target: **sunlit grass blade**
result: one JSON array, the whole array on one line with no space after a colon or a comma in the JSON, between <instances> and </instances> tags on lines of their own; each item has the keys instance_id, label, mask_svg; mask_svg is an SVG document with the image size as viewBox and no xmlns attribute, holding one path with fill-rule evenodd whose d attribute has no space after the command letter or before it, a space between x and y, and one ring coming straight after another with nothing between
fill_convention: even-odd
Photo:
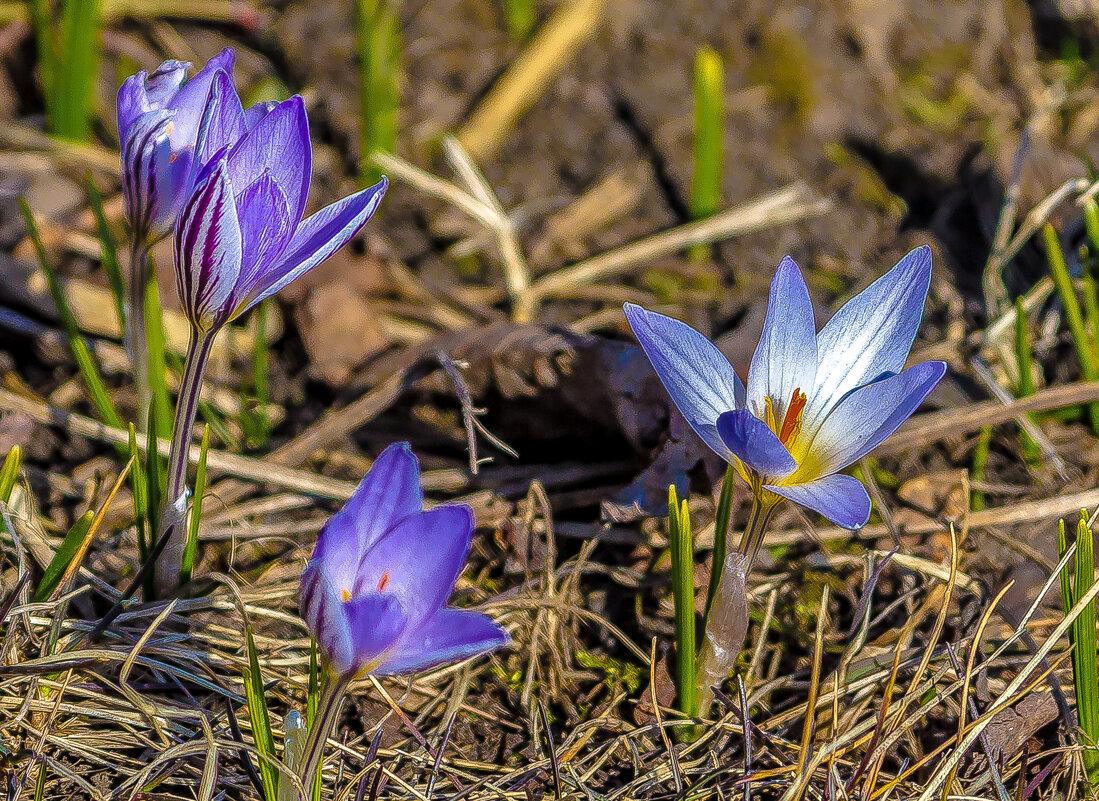
<instances>
[{"instance_id":1,"label":"sunlit grass blade","mask_svg":"<svg viewBox=\"0 0 1099 801\"><path fill-rule=\"evenodd\" d=\"M244 431L246 446L254 448L263 447L267 443L270 432L266 409L269 399L268 366L269 352L266 341L266 329L269 310L269 304L266 300L256 309L256 327L252 355L252 394L250 398L242 398L241 426Z\"/></svg>"},{"instance_id":2,"label":"sunlit grass blade","mask_svg":"<svg viewBox=\"0 0 1099 801\"><path fill-rule=\"evenodd\" d=\"M115 305L120 331L125 331L125 286L117 258L117 246L105 215L101 195L90 177L86 183L86 189L91 209L96 220L98 236L102 249L101 263L108 279Z\"/></svg>"},{"instance_id":3,"label":"sunlit grass blade","mask_svg":"<svg viewBox=\"0 0 1099 801\"><path fill-rule=\"evenodd\" d=\"M80 331L59 283L53 266L47 256L32 211L22 196L19 202L33 247L66 332L75 361L87 388L92 402L103 422L115 428L123 428L123 422L108 393L95 358Z\"/></svg>"},{"instance_id":4,"label":"sunlit grass blade","mask_svg":"<svg viewBox=\"0 0 1099 801\"><path fill-rule=\"evenodd\" d=\"M62 0L60 36L50 85L46 88L54 97L48 107L54 113L49 120L51 132L59 136L79 141L88 141L91 136L99 61L100 0Z\"/></svg>"},{"instance_id":5,"label":"sunlit grass blade","mask_svg":"<svg viewBox=\"0 0 1099 801\"><path fill-rule=\"evenodd\" d=\"M1089 783L1094 788L1099 786L1099 666L1097 660L1096 607L1092 601L1073 622L1074 637L1073 666L1079 724L1085 740L1082 758ZM1073 588L1074 601L1088 592L1094 582L1095 567L1093 534L1087 523L1087 515L1083 511L1077 527Z\"/></svg>"},{"instance_id":6,"label":"sunlit grass blade","mask_svg":"<svg viewBox=\"0 0 1099 801\"><path fill-rule=\"evenodd\" d=\"M158 429L156 406L154 403L149 409L147 431L148 439L144 467L145 510L147 530L147 546L146 559L154 559L156 546L155 537L159 527L159 518L162 498L166 482L166 470L165 459L159 455L159 438L156 433ZM150 600L155 598L154 570L148 570L146 576L144 588L145 597Z\"/></svg>"},{"instance_id":7,"label":"sunlit grass blade","mask_svg":"<svg viewBox=\"0 0 1099 801\"><path fill-rule=\"evenodd\" d=\"M990 450L992 434L992 427L983 427L980 432L977 445L974 451L971 479L976 482L984 481L987 462ZM971 510L975 512L984 508L984 494L981 490L975 489L971 491Z\"/></svg>"},{"instance_id":8,"label":"sunlit grass blade","mask_svg":"<svg viewBox=\"0 0 1099 801\"><path fill-rule=\"evenodd\" d=\"M183 555L180 576L180 584L184 585L191 580L197 553L198 539L201 522L203 500L206 484L207 459L210 442L210 428L206 425L202 436L200 457L197 466L188 536Z\"/></svg>"},{"instance_id":9,"label":"sunlit grass blade","mask_svg":"<svg viewBox=\"0 0 1099 801\"><path fill-rule=\"evenodd\" d=\"M380 179L380 172L370 158L375 151L393 152L395 148L399 102L399 80L401 37L398 0L357 0L357 24L360 77L361 130L360 135L360 175L364 185L372 185Z\"/></svg>"},{"instance_id":10,"label":"sunlit grass blade","mask_svg":"<svg viewBox=\"0 0 1099 801\"><path fill-rule=\"evenodd\" d=\"M1043 229L1043 241L1051 276L1062 301L1065 317L1078 357L1084 377L1089 381L1099 380L1099 356L1097 356L1087 332L1082 311L1065 259L1056 231L1052 225L1046 224ZM1093 432L1099 434L1099 403L1092 403L1088 406L1091 425Z\"/></svg>"},{"instance_id":11,"label":"sunlit grass blade","mask_svg":"<svg viewBox=\"0 0 1099 801\"><path fill-rule=\"evenodd\" d=\"M259 768L266 801L276 801L278 794L279 771L270 758L274 756L274 743L264 685L258 659L258 654L250 625L246 621L245 626L248 666L244 672L244 684L248 711L257 751L260 755Z\"/></svg>"},{"instance_id":12,"label":"sunlit grass blade","mask_svg":"<svg viewBox=\"0 0 1099 801\"><path fill-rule=\"evenodd\" d=\"M710 46L702 46L697 51L694 70L694 168L690 200L690 213L693 220L701 220L714 214L720 209L723 165L724 111L723 95L724 89L723 62L719 53ZM697 245L690 250L691 260L704 261L709 258L710 248L706 245Z\"/></svg>"},{"instance_id":13,"label":"sunlit grass blade","mask_svg":"<svg viewBox=\"0 0 1099 801\"><path fill-rule=\"evenodd\" d=\"M1014 335L1014 346L1016 362L1019 377L1015 394L1020 398L1031 397L1035 392L1033 357L1026 309L1022 298L1017 298ZM1030 464L1038 464L1042 451L1026 431L1020 429L1020 441L1023 458ZM1031 416L1032 421L1037 423L1036 418Z\"/></svg>"},{"instance_id":14,"label":"sunlit grass blade","mask_svg":"<svg viewBox=\"0 0 1099 801\"><path fill-rule=\"evenodd\" d=\"M0 502L6 504L10 503L12 493L19 476L22 463L22 449L19 445L15 445L10 450L0 468Z\"/></svg>"},{"instance_id":15,"label":"sunlit grass blade","mask_svg":"<svg viewBox=\"0 0 1099 801\"><path fill-rule=\"evenodd\" d=\"M145 329L149 384L152 403L156 410L157 430L158 436L163 439L170 439L172 435L172 427L173 413L167 381L166 350L163 317L158 286L153 268L150 272L150 280L146 286L145 307Z\"/></svg>"},{"instance_id":16,"label":"sunlit grass blade","mask_svg":"<svg viewBox=\"0 0 1099 801\"><path fill-rule=\"evenodd\" d=\"M131 471L130 476L139 561L144 566L152 546L151 541L153 534L149 526L147 478L145 467L143 466ZM134 459L136 464L142 465L140 454L137 443L135 426L132 422L128 427L130 458ZM151 600L151 596L146 593L146 600Z\"/></svg>"},{"instance_id":17,"label":"sunlit grass blade","mask_svg":"<svg viewBox=\"0 0 1099 801\"><path fill-rule=\"evenodd\" d=\"M47 600L60 583L69 565L79 552L82 544L90 531L95 516L92 511L88 509L73 525L66 534L62 542L44 571L43 576L33 596L34 602L41 602Z\"/></svg>"},{"instance_id":18,"label":"sunlit grass blade","mask_svg":"<svg viewBox=\"0 0 1099 801\"><path fill-rule=\"evenodd\" d=\"M728 534L731 521L731 513L736 473L735 469L729 464L724 477L716 514L711 573L708 586L702 630L705 631L706 623L718 586L727 551Z\"/></svg>"},{"instance_id":19,"label":"sunlit grass blade","mask_svg":"<svg viewBox=\"0 0 1099 801\"><path fill-rule=\"evenodd\" d=\"M35 39L39 71L48 120L56 116L53 107L57 99L52 89L54 78L58 43L55 37L55 21L50 0L28 0L27 5L28 12Z\"/></svg>"},{"instance_id":20,"label":"sunlit grass blade","mask_svg":"<svg viewBox=\"0 0 1099 801\"><path fill-rule=\"evenodd\" d=\"M534 29L537 20L535 6L533 0L503 0L503 8L506 25L509 33L514 39L521 42L526 40Z\"/></svg>"},{"instance_id":21,"label":"sunlit grass blade","mask_svg":"<svg viewBox=\"0 0 1099 801\"><path fill-rule=\"evenodd\" d=\"M696 636L693 537L687 501L679 503L674 484L669 486L669 513L672 589L673 595L676 656L676 672L677 706L684 715L692 718L697 716L699 702L696 675ZM693 739L691 731L677 729L686 738Z\"/></svg>"},{"instance_id":22,"label":"sunlit grass blade","mask_svg":"<svg viewBox=\"0 0 1099 801\"><path fill-rule=\"evenodd\" d=\"M311 639L310 648L310 667L306 709L307 729L311 729L316 717L321 690L320 685L320 673L316 640ZM321 801L321 782L323 761L318 766L312 789L312 801Z\"/></svg>"}]
</instances>

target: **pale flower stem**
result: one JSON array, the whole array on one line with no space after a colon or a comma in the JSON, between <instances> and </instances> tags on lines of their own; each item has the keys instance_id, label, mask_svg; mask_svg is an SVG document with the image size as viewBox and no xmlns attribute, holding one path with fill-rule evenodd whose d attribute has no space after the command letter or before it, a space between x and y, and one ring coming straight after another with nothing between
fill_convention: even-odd
<instances>
[{"instance_id":1,"label":"pale flower stem","mask_svg":"<svg viewBox=\"0 0 1099 801\"><path fill-rule=\"evenodd\" d=\"M129 293L129 306L126 321L125 342L132 360L133 375L138 399L136 426L143 433L147 427L149 410L152 396L149 372L149 359L145 321L146 313L145 298L148 284L151 279L148 247L141 245L135 238L131 246L131 273L128 287Z\"/></svg>"},{"instance_id":2,"label":"pale flower stem","mask_svg":"<svg viewBox=\"0 0 1099 801\"><path fill-rule=\"evenodd\" d=\"M757 494L753 501L749 521L738 549L727 552L720 577L707 620L703 644L698 658L697 678L699 690L699 715L708 716L714 697L713 688L725 680L733 670L747 633L750 611L747 593L746 580L778 500Z\"/></svg>"},{"instance_id":3,"label":"pale flower stem","mask_svg":"<svg viewBox=\"0 0 1099 801\"><path fill-rule=\"evenodd\" d=\"M187 538L186 528L183 524L186 514L188 465L191 440L199 402L202 379L214 339L213 335L192 330L177 405L168 463L166 487L155 543L171 529L167 543L156 565L155 572L157 592L161 594L173 590L178 579Z\"/></svg>"},{"instance_id":4,"label":"pale flower stem","mask_svg":"<svg viewBox=\"0 0 1099 801\"><path fill-rule=\"evenodd\" d=\"M299 776L303 790L301 801L309 801L316 776L322 763L324 749L328 739L336 724L349 681L333 673L329 673L321 692L314 721L309 730L301 759Z\"/></svg>"}]
</instances>

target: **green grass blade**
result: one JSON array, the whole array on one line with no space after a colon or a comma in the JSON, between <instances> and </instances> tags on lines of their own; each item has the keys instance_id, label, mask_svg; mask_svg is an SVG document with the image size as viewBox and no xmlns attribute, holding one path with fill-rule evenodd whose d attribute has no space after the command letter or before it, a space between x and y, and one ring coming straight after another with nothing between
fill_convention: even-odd
<instances>
[{"instance_id":1,"label":"green grass blade","mask_svg":"<svg viewBox=\"0 0 1099 801\"><path fill-rule=\"evenodd\" d=\"M973 481L984 481L987 461L989 455L992 435L992 427L987 426L981 429L977 444L974 452L971 476ZM975 512L984 508L984 492L974 489L971 493L971 510Z\"/></svg>"},{"instance_id":2,"label":"green grass blade","mask_svg":"<svg viewBox=\"0 0 1099 801\"><path fill-rule=\"evenodd\" d=\"M105 386L97 363L86 341L81 334L58 280L52 264L47 256L31 210L23 197L19 202L35 252L66 332L75 361L87 388L92 402L103 422L115 428L123 428L123 422Z\"/></svg>"},{"instance_id":3,"label":"green grass blade","mask_svg":"<svg viewBox=\"0 0 1099 801\"><path fill-rule=\"evenodd\" d=\"M50 89L55 96L50 105L54 113L50 121L51 130L56 135L79 141L88 141L91 137L91 125L93 117L99 61L100 0L63 0L60 33L60 46Z\"/></svg>"},{"instance_id":4,"label":"green grass blade","mask_svg":"<svg viewBox=\"0 0 1099 801\"><path fill-rule=\"evenodd\" d=\"M159 438L156 433L158 427L156 404L151 404L148 413L147 437L148 441L144 466L145 503L148 537L148 548L147 557L151 556L156 544L154 540L159 527L162 500L166 483L166 461L159 453ZM156 599L155 579L155 571L148 570L144 590L146 599Z\"/></svg>"},{"instance_id":5,"label":"green grass blade","mask_svg":"<svg viewBox=\"0 0 1099 801\"><path fill-rule=\"evenodd\" d=\"M137 466L130 473L131 490L133 495L134 513L139 559L141 565L145 564L152 546L150 542L153 535L149 528L148 496L146 471L141 458L136 439L136 428L132 422L128 427L130 456ZM145 600L151 600L151 596L147 594Z\"/></svg>"},{"instance_id":6,"label":"green grass blade","mask_svg":"<svg viewBox=\"0 0 1099 801\"><path fill-rule=\"evenodd\" d=\"M716 213L720 208L723 167L724 107L724 70L722 58L717 51L708 46L702 46L697 51L694 70L694 168L690 199L690 213L693 220L703 219ZM699 245L691 248L690 257L697 262L709 259L710 246Z\"/></svg>"},{"instance_id":7,"label":"green grass blade","mask_svg":"<svg viewBox=\"0 0 1099 801\"><path fill-rule=\"evenodd\" d=\"M696 674L696 636L693 538L688 507L686 500L679 504L674 484L669 487L669 511L672 590L673 594L676 655L676 674L677 704L680 711L688 717L697 717L699 701Z\"/></svg>"},{"instance_id":8,"label":"green grass blade","mask_svg":"<svg viewBox=\"0 0 1099 801\"><path fill-rule=\"evenodd\" d=\"M506 26L511 37L517 41L525 41L533 31L537 21L535 6L533 0L504 0L503 7Z\"/></svg>"},{"instance_id":9,"label":"green grass blade","mask_svg":"<svg viewBox=\"0 0 1099 801\"><path fill-rule=\"evenodd\" d=\"M310 668L306 707L307 729L311 729L317 713L320 691L320 675L317 646L316 641L311 639L310 646ZM323 765L323 760L318 766L312 789L312 801L321 801L321 780Z\"/></svg>"},{"instance_id":10,"label":"green grass blade","mask_svg":"<svg viewBox=\"0 0 1099 801\"><path fill-rule=\"evenodd\" d=\"M717 590L727 551L728 534L731 520L731 512L736 472L730 464L725 473L716 513L711 573L708 586L702 629L704 632L712 603Z\"/></svg>"},{"instance_id":11,"label":"green grass blade","mask_svg":"<svg viewBox=\"0 0 1099 801\"><path fill-rule=\"evenodd\" d=\"M48 119L54 116L52 109L57 97L53 85L57 55L57 42L55 38L55 23L50 0L28 0L27 5L29 17L35 37L39 68Z\"/></svg>"},{"instance_id":12,"label":"green grass blade","mask_svg":"<svg viewBox=\"0 0 1099 801\"><path fill-rule=\"evenodd\" d=\"M375 151L394 152L397 133L397 114L400 100L399 83L401 36L398 0L357 0L357 25L360 74L361 129L360 134L360 174L363 185L372 185L380 179L380 172L370 158Z\"/></svg>"},{"instance_id":13,"label":"green grass blade","mask_svg":"<svg viewBox=\"0 0 1099 801\"><path fill-rule=\"evenodd\" d=\"M257 309L255 336L252 354L252 393L250 398L245 398L242 404L241 424L245 434L245 442L248 447L259 448L266 446L270 433L266 410L269 399L269 351L266 341L266 332L269 309L269 301L264 301Z\"/></svg>"},{"instance_id":14,"label":"green grass blade","mask_svg":"<svg viewBox=\"0 0 1099 801\"><path fill-rule=\"evenodd\" d=\"M22 450L19 445L15 445L10 450L0 468L0 501L6 505L10 503L12 493L19 476L22 460Z\"/></svg>"},{"instance_id":15,"label":"green grass blade","mask_svg":"<svg viewBox=\"0 0 1099 801\"><path fill-rule=\"evenodd\" d=\"M125 331L125 285L117 257L117 246L105 215L101 196L92 178L87 178L86 187L90 207L96 220L98 237L102 248L101 262L108 279L115 305L120 331Z\"/></svg>"},{"instance_id":16,"label":"green grass blade","mask_svg":"<svg viewBox=\"0 0 1099 801\"><path fill-rule=\"evenodd\" d=\"M199 530L201 522L203 499L206 483L207 459L210 442L210 427L205 426L201 443L201 452L197 467L188 536L183 555L180 576L180 585L185 584L191 580L197 552Z\"/></svg>"},{"instance_id":17,"label":"green grass blade","mask_svg":"<svg viewBox=\"0 0 1099 801\"><path fill-rule=\"evenodd\" d=\"M1079 301L1055 230L1052 225L1046 224L1043 229L1043 240L1051 276L1061 298L1066 319L1080 363L1083 376L1089 381L1099 380L1099 361L1087 332ZM1099 403L1093 403L1088 406L1091 426L1094 433L1099 434Z\"/></svg>"},{"instance_id":18,"label":"green grass blade","mask_svg":"<svg viewBox=\"0 0 1099 801\"><path fill-rule=\"evenodd\" d=\"M275 755L273 737L263 681L258 659L258 655L250 625L246 622L245 627L248 658L248 666L245 670L244 683L247 705L257 752L260 754L259 769L266 801L276 801L278 794L279 771L269 758Z\"/></svg>"},{"instance_id":19,"label":"green grass blade","mask_svg":"<svg viewBox=\"0 0 1099 801\"><path fill-rule=\"evenodd\" d=\"M70 564L79 551L81 544L89 532L94 519L94 514L90 509L75 522L65 536L61 544L46 568L41 581L33 596L34 602L42 602L47 600L58 586Z\"/></svg>"},{"instance_id":20,"label":"green grass blade","mask_svg":"<svg viewBox=\"0 0 1099 801\"><path fill-rule=\"evenodd\" d=\"M1094 788L1099 786L1099 703L1099 666L1097 662L1096 605L1092 601L1072 623L1074 634L1073 666L1079 724L1085 740L1082 758L1089 783ZM1093 533L1087 525L1087 512L1082 512L1077 528L1074 573L1074 598L1079 598L1086 594L1094 582L1095 566Z\"/></svg>"},{"instance_id":21,"label":"green grass blade","mask_svg":"<svg viewBox=\"0 0 1099 801\"><path fill-rule=\"evenodd\" d=\"M145 306L145 325L146 345L149 363L148 370L152 405L156 408L157 432L160 439L170 439L172 435L172 427L173 413L167 381L166 350L162 310L154 266L150 271L150 279L146 287Z\"/></svg>"}]
</instances>

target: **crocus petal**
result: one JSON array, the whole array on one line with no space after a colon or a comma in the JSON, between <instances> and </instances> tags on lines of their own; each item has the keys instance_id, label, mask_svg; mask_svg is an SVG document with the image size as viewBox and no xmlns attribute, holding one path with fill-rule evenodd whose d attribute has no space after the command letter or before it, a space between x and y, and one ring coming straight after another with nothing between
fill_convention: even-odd
<instances>
[{"instance_id":1,"label":"crocus petal","mask_svg":"<svg viewBox=\"0 0 1099 801\"><path fill-rule=\"evenodd\" d=\"M817 392L810 400L805 412L805 432L811 433L832 407L849 392L884 375L899 372L903 367L920 324L931 275L931 251L926 245L910 252L891 270L845 304L818 334L818 353Z\"/></svg>"},{"instance_id":2,"label":"crocus petal","mask_svg":"<svg viewBox=\"0 0 1099 801\"><path fill-rule=\"evenodd\" d=\"M356 586L349 589L352 597L373 593L391 594L400 600L410 628L417 628L442 608L452 592L469 550L473 528L472 512L467 506L453 505L439 507L406 517L377 541L366 554L359 568Z\"/></svg>"},{"instance_id":3,"label":"crocus petal","mask_svg":"<svg viewBox=\"0 0 1099 801\"><path fill-rule=\"evenodd\" d=\"M175 242L176 276L181 302L192 323L203 330L211 330L224 323L230 310L227 303L231 296L241 269L241 234L226 163L222 158L212 173L193 193L180 213Z\"/></svg>"},{"instance_id":4,"label":"crocus petal","mask_svg":"<svg viewBox=\"0 0 1099 801\"><path fill-rule=\"evenodd\" d=\"M765 477L780 478L790 474L797 468L797 463L775 433L768 426L749 411L745 409L722 414L717 421L717 430L726 447L745 465Z\"/></svg>"},{"instance_id":5,"label":"crocus petal","mask_svg":"<svg viewBox=\"0 0 1099 801\"><path fill-rule=\"evenodd\" d=\"M766 317L761 338L753 356L747 379L747 395L750 408L760 419L766 415L765 398L771 398L776 419L781 422L795 390L811 396L815 385L817 368L817 348L814 312L808 289L795 262L788 255L782 261L772 279Z\"/></svg>"},{"instance_id":6,"label":"crocus petal","mask_svg":"<svg viewBox=\"0 0 1099 801\"><path fill-rule=\"evenodd\" d=\"M231 48L226 48L209 60L200 71L184 84L171 100L171 105L178 110L177 129L174 133L173 144L179 143L177 149L192 145L196 140L201 120L207 104L214 77L219 72L224 73L232 86L231 76L234 62L234 55ZM221 144L212 149L217 150Z\"/></svg>"},{"instance_id":7,"label":"crocus petal","mask_svg":"<svg viewBox=\"0 0 1099 801\"><path fill-rule=\"evenodd\" d=\"M319 535L312 558L313 562L321 563L333 584L349 590L356 585L359 566L370 547L400 520L421 510L423 501L419 463L407 443L397 443L386 448L375 461L348 501L326 524Z\"/></svg>"},{"instance_id":8,"label":"crocus petal","mask_svg":"<svg viewBox=\"0 0 1099 801\"><path fill-rule=\"evenodd\" d=\"M150 108L167 108L171 104L180 88L186 83L187 72L192 65L188 62L169 60L162 63L145 81L145 91Z\"/></svg>"},{"instance_id":9,"label":"crocus petal","mask_svg":"<svg viewBox=\"0 0 1099 801\"><path fill-rule=\"evenodd\" d=\"M646 310L634 304L626 303L623 309L630 326L673 402L696 433L722 458L729 459L732 454L716 430L717 419L724 413L743 408L745 403L745 387L730 363L711 342L688 325L672 318Z\"/></svg>"},{"instance_id":10,"label":"crocus petal","mask_svg":"<svg viewBox=\"0 0 1099 801\"><path fill-rule=\"evenodd\" d=\"M119 90L116 103L118 132L120 144L124 147L132 125L141 115L151 110L145 88L146 73L142 71L125 79Z\"/></svg>"},{"instance_id":11,"label":"crocus petal","mask_svg":"<svg viewBox=\"0 0 1099 801\"><path fill-rule=\"evenodd\" d=\"M261 120L265 117L275 108L279 105L277 101L259 101L244 111L245 126L249 131Z\"/></svg>"},{"instance_id":12,"label":"crocus petal","mask_svg":"<svg viewBox=\"0 0 1099 801\"><path fill-rule=\"evenodd\" d=\"M257 275L281 252L292 232L291 212L287 200L269 172L265 170L256 181L237 196L237 204L243 242L242 269L237 284L237 289L253 284Z\"/></svg>"},{"instance_id":13,"label":"crocus petal","mask_svg":"<svg viewBox=\"0 0 1099 801\"><path fill-rule=\"evenodd\" d=\"M805 466L811 465L816 475L823 475L842 469L873 450L894 432L920 405L945 374L946 364L937 360L916 365L898 374L855 390L838 403L823 421L809 448L811 455Z\"/></svg>"},{"instance_id":14,"label":"crocus petal","mask_svg":"<svg viewBox=\"0 0 1099 801\"><path fill-rule=\"evenodd\" d=\"M351 643L352 658L350 667L342 672L358 672L367 667L395 644L407 624L406 616L398 599L394 595L368 594L343 603L343 611L346 616Z\"/></svg>"},{"instance_id":15,"label":"crocus petal","mask_svg":"<svg viewBox=\"0 0 1099 801\"><path fill-rule=\"evenodd\" d=\"M833 474L807 483L790 485L766 485L766 489L819 513L838 526L855 531L865 525L869 518L871 506L865 487L856 479L844 474Z\"/></svg>"},{"instance_id":16,"label":"crocus petal","mask_svg":"<svg viewBox=\"0 0 1099 801\"><path fill-rule=\"evenodd\" d=\"M230 153L229 160L230 174L236 185L242 188L250 185L265 171L269 171L287 199L294 223L302 219L311 176L311 144L309 140L308 121L303 101L300 96L294 96L274 108L245 133ZM244 120L242 111L241 123L243 128Z\"/></svg>"},{"instance_id":17,"label":"crocus petal","mask_svg":"<svg viewBox=\"0 0 1099 801\"><path fill-rule=\"evenodd\" d=\"M299 612L314 636L337 670L342 673L349 671L355 661L348 620L343 608L343 603L321 564L311 560L303 573L300 586Z\"/></svg>"},{"instance_id":18,"label":"crocus petal","mask_svg":"<svg viewBox=\"0 0 1099 801\"><path fill-rule=\"evenodd\" d=\"M406 630L392 650L384 656L374 673L385 675L415 672L449 662L458 661L505 645L508 639L506 633L489 616L465 610L442 609L416 630Z\"/></svg>"},{"instance_id":19,"label":"crocus petal","mask_svg":"<svg viewBox=\"0 0 1099 801\"><path fill-rule=\"evenodd\" d=\"M123 141L121 150L124 210L139 241L149 238L158 238L167 232L154 230L159 216L158 209L170 205L174 192L173 187L164 185L165 174L170 162L170 147L168 138L173 112L165 110L155 110L143 114L129 127L127 139Z\"/></svg>"},{"instance_id":20,"label":"crocus petal","mask_svg":"<svg viewBox=\"0 0 1099 801\"><path fill-rule=\"evenodd\" d=\"M371 217L380 203L388 183L384 177L378 184L334 203L301 222L280 257L278 264L270 267L256 277L252 286L241 286L242 295L237 312L241 313L262 300L274 294L321 263L353 237Z\"/></svg>"},{"instance_id":21,"label":"crocus petal","mask_svg":"<svg viewBox=\"0 0 1099 801\"><path fill-rule=\"evenodd\" d=\"M207 100L197 125L197 130L189 140L186 131L178 129L174 132L182 146L193 142L195 149L195 168L200 169L209 163L219 151L233 147L246 133L243 108L229 75L223 71L217 71L212 75ZM243 183L238 185L241 190L249 184Z\"/></svg>"}]
</instances>

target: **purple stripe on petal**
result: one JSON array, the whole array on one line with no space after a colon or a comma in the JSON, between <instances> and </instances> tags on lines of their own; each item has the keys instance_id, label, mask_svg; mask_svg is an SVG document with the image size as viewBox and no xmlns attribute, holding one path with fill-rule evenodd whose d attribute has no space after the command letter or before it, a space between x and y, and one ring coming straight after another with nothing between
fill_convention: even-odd
<instances>
[{"instance_id":1,"label":"purple stripe on petal","mask_svg":"<svg viewBox=\"0 0 1099 801\"><path fill-rule=\"evenodd\" d=\"M772 478L782 478L792 473L797 468L797 463L775 433L764 423L746 409L722 414L718 419L716 428L726 447L744 464L762 476Z\"/></svg>"},{"instance_id":2,"label":"purple stripe on petal","mask_svg":"<svg viewBox=\"0 0 1099 801\"><path fill-rule=\"evenodd\" d=\"M721 457L728 460L732 454L716 431L717 420L724 413L745 407L745 387L729 362L703 335L678 320L646 310L628 302L624 307L625 317L673 402L696 433Z\"/></svg>"},{"instance_id":3,"label":"purple stripe on petal","mask_svg":"<svg viewBox=\"0 0 1099 801\"><path fill-rule=\"evenodd\" d=\"M354 655L349 625L339 594L333 587L319 565L311 562L304 571L301 582L300 613L319 644L339 673L347 673L354 665Z\"/></svg>"},{"instance_id":4,"label":"purple stripe on petal","mask_svg":"<svg viewBox=\"0 0 1099 801\"><path fill-rule=\"evenodd\" d=\"M808 289L795 262L788 256L782 260L772 280L766 316L760 341L754 353L748 375L747 394L750 409L759 417L766 415L765 398L770 397L773 403L775 418L782 420L795 390L799 390L807 396L812 395L816 380L817 364L817 344L814 312Z\"/></svg>"},{"instance_id":5,"label":"purple stripe on petal","mask_svg":"<svg viewBox=\"0 0 1099 801\"><path fill-rule=\"evenodd\" d=\"M375 672L381 675L389 675L415 672L449 662L459 661L506 645L508 641L506 632L487 616L476 612L452 609L442 609L417 629L408 631L400 638L393 650L387 653Z\"/></svg>"},{"instance_id":6,"label":"purple stripe on petal","mask_svg":"<svg viewBox=\"0 0 1099 801\"><path fill-rule=\"evenodd\" d=\"M767 485L766 489L819 513L838 526L855 531L865 525L869 518L871 507L870 500L864 487L856 478L843 474L834 474L807 483L787 486L777 485Z\"/></svg>"}]
</instances>

